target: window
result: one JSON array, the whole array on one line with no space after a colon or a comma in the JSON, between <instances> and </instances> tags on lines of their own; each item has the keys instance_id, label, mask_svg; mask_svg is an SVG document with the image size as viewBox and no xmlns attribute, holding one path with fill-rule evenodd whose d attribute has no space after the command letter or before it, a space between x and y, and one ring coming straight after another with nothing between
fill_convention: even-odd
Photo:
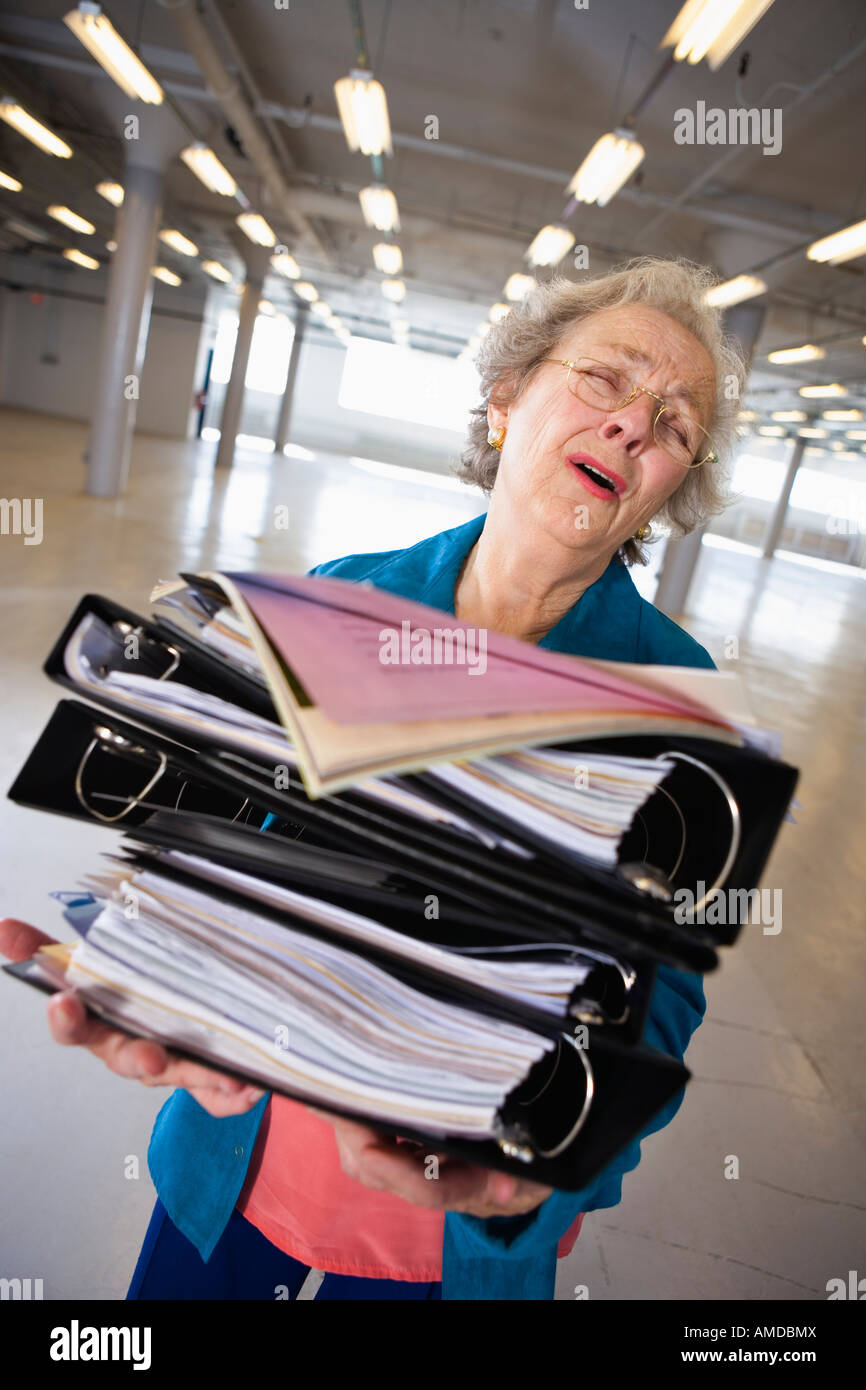
<instances>
[{"instance_id":1,"label":"window","mask_svg":"<svg viewBox=\"0 0 866 1390\"><path fill-rule=\"evenodd\" d=\"M282 396L286 385L289 356L295 328L287 318L258 315L255 324L245 381L246 389ZM232 309L223 309L219 314L210 381L218 385L225 385L229 381L238 327L238 313Z\"/></svg>"},{"instance_id":2,"label":"window","mask_svg":"<svg viewBox=\"0 0 866 1390\"><path fill-rule=\"evenodd\" d=\"M349 409L463 434L466 429L470 409L478 402L478 376L473 365L440 355L354 337L347 350L338 401L342 408Z\"/></svg>"}]
</instances>

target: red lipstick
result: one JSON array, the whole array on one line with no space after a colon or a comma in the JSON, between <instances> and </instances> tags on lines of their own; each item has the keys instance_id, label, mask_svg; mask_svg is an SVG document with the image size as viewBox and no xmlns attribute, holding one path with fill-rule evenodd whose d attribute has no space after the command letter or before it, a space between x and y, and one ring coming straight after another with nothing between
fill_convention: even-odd
<instances>
[{"instance_id":1,"label":"red lipstick","mask_svg":"<svg viewBox=\"0 0 866 1390\"><path fill-rule=\"evenodd\" d=\"M568 456L567 462L577 471L585 487L596 496L610 498L621 495L625 490L627 485L625 479L590 455L581 453Z\"/></svg>"}]
</instances>

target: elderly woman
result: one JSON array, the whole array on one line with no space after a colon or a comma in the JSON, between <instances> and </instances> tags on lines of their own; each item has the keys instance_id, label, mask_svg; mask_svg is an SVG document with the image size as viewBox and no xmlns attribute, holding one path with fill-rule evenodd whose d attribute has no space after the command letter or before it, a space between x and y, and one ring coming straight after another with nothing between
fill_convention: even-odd
<instances>
[{"instance_id":1,"label":"elderly woman","mask_svg":"<svg viewBox=\"0 0 866 1390\"><path fill-rule=\"evenodd\" d=\"M650 259L578 285L559 278L538 287L487 335L480 356L483 404L474 414L461 475L490 494L487 514L406 549L342 558L312 571L372 584L454 614L458 619L564 652L631 662L713 666L707 651L638 594L629 575L654 522L683 534L724 505L720 463L732 436L744 366L705 299L710 273L691 265ZM435 1182L424 1152L365 1127L250 1088L202 1066L174 1058L156 1043L134 1041L89 1018L72 996L57 996L48 1005L55 1039L85 1044L117 1072L152 1085L179 1086L157 1117L148 1162L159 1196L129 1298L294 1297L310 1267L326 1271L319 1298L552 1298L557 1255L570 1251L584 1212L619 1202L622 1176L641 1159L636 1139L581 1192L556 1192L532 1182L441 1156ZM646 1041L680 1059L706 1007L700 978L661 967L645 1033ZM8 954L27 955L42 937L21 925L7 924ZM664 1127L679 1107L682 1091L638 1137Z\"/></svg>"}]
</instances>

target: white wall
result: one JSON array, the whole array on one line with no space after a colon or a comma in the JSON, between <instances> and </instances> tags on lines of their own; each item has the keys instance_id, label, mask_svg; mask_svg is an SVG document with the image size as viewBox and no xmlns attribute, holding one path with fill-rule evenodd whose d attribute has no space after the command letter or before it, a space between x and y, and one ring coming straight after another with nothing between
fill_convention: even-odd
<instances>
[{"instance_id":1,"label":"white wall","mask_svg":"<svg viewBox=\"0 0 866 1390\"><path fill-rule=\"evenodd\" d=\"M29 290L3 290L0 317L0 403L73 419L89 420L93 401L104 305L61 297L43 289L41 303L33 304ZM138 431L178 438L187 438L191 424L197 357L202 328L203 295L172 302L167 298L170 292L159 287L154 298L136 425ZM105 277L100 275L98 287L75 288L78 293L105 293Z\"/></svg>"},{"instance_id":2,"label":"white wall","mask_svg":"<svg viewBox=\"0 0 866 1390\"><path fill-rule=\"evenodd\" d=\"M53 282L42 275L42 303L32 304L29 290L0 289L0 404L86 421L91 417L103 309L101 303L83 302L50 294ZM333 336L311 325L303 349L295 396L291 441L305 446L442 471L458 456L464 442L460 433L340 408L338 401L345 352ZM194 428L193 397L202 380L207 349L214 341L219 298L204 303L185 291L156 286L136 424L136 431L186 439ZM247 390L241 432L273 438L280 405L280 396ZM96 298L105 293L106 275L79 272L62 276L63 288ZM205 422L218 427L225 387L213 384ZM0 268L10 279L32 281L37 277L22 274L19 263L13 276L0 257ZM56 362L44 360L47 354L58 357Z\"/></svg>"}]
</instances>

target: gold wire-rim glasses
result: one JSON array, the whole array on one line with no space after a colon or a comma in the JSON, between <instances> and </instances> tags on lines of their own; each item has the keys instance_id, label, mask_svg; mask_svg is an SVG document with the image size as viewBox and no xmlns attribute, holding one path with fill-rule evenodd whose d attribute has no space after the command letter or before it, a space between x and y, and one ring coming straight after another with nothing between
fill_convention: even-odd
<instances>
[{"instance_id":1,"label":"gold wire-rim glasses","mask_svg":"<svg viewBox=\"0 0 866 1390\"><path fill-rule=\"evenodd\" d=\"M711 436L693 417L681 411L674 411L661 396L647 388L631 381L621 369L603 361L589 357L582 357L575 360L547 358L541 360L568 368L567 385L572 395L594 408L611 412L621 409L632 401L639 392L646 393L661 404L653 419L653 436L658 447L682 467L689 468L698 467L708 462L717 462L719 457ZM691 462L683 463L659 437L656 431L658 423L665 411L685 422L687 428L694 428L700 444ZM599 397L593 397L592 389L585 384L585 372L580 363L590 363L603 368L623 379L632 388L624 397L608 402ZM573 381L584 385L585 395L574 388ZM697 458L701 440L705 441L703 457Z\"/></svg>"}]
</instances>

